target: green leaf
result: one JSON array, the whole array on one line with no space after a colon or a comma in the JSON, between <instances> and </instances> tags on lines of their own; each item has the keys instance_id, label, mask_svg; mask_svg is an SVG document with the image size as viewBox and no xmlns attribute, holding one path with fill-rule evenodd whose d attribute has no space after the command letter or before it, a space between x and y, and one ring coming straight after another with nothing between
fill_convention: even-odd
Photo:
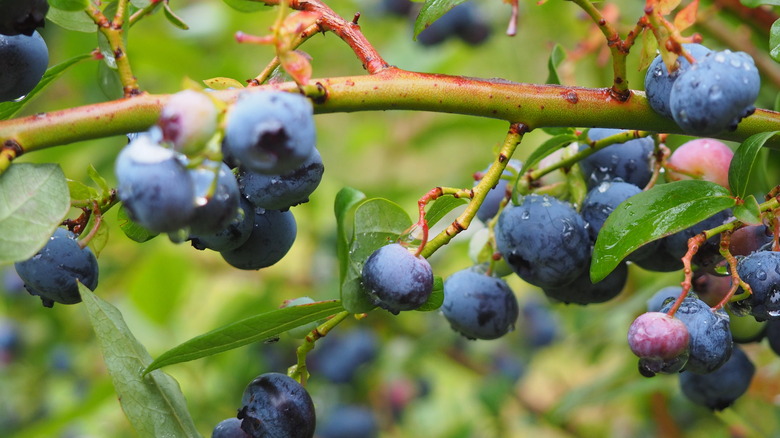
<instances>
[{"instance_id":1,"label":"green leaf","mask_svg":"<svg viewBox=\"0 0 780 438\"><path fill-rule=\"evenodd\" d=\"M444 196L435 200L431 205L426 213L426 219L429 227L433 227L437 223L450 212L456 208L463 205L468 204L470 200L467 198L456 198L452 196Z\"/></svg>"},{"instance_id":2,"label":"green leaf","mask_svg":"<svg viewBox=\"0 0 780 438\"><path fill-rule=\"evenodd\" d=\"M238 11L247 13L254 12L264 9L269 8L266 4L258 0L223 0L227 5L234 9Z\"/></svg>"},{"instance_id":3,"label":"green leaf","mask_svg":"<svg viewBox=\"0 0 780 438\"><path fill-rule=\"evenodd\" d=\"M146 7L151 4L151 0L130 0L130 3L134 6L139 9L142 9Z\"/></svg>"},{"instance_id":4,"label":"green leaf","mask_svg":"<svg viewBox=\"0 0 780 438\"><path fill-rule=\"evenodd\" d=\"M561 84L559 76L557 72L557 68L562 62L565 58L566 54L564 49L560 44L556 44L553 48L548 61L548 77L546 81L547 84Z\"/></svg>"},{"instance_id":5,"label":"green leaf","mask_svg":"<svg viewBox=\"0 0 780 438\"><path fill-rule=\"evenodd\" d=\"M102 177L94 166L90 164L87 170L89 178L101 189L100 195L105 196L109 193L111 189L106 180Z\"/></svg>"},{"instance_id":6,"label":"green leaf","mask_svg":"<svg viewBox=\"0 0 780 438\"><path fill-rule=\"evenodd\" d=\"M118 309L93 294L88 288L79 283L79 289L104 358L106 366L114 384L118 399L126 416L139 435L143 437L200 437L186 406L186 401L175 379L160 370L142 376L140 371L152 362L152 358L143 346L134 337Z\"/></svg>"},{"instance_id":7,"label":"green leaf","mask_svg":"<svg viewBox=\"0 0 780 438\"><path fill-rule=\"evenodd\" d=\"M521 175L532 169L543 159L558 150L568 145L577 140L577 136L572 132L566 132L566 133L555 135L547 140L533 151L526 160L520 173Z\"/></svg>"},{"instance_id":8,"label":"green leaf","mask_svg":"<svg viewBox=\"0 0 780 438\"><path fill-rule=\"evenodd\" d=\"M340 271L340 282L344 282L347 273L349 258L348 254L354 215L349 213L354 213L353 208L360 202L366 198L365 194L353 188L345 187L340 190L335 199L334 206L334 210L337 222L337 233L338 237L337 252L339 260Z\"/></svg>"},{"instance_id":9,"label":"green leaf","mask_svg":"<svg viewBox=\"0 0 780 438\"><path fill-rule=\"evenodd\" d=\"M385 199L373 198L363 202L355 209L353 235L347 256L348 262L346 276L342 282L341 293L342 303L345 309L352 313L364 313L372 310L375 306L361 283L363 265L366 260L375 250L396 240L411 224L411 220L404 210L396 204Z\"/></svg>"},{"instance_id":10,"label":"green leaf","mask_svg":"<svg viewBox=\"0 0 780 438\"><path fill-rule=\"evenodd\" d=\"M4 102L0 103L0 120L4 120L9 119L17 114L31 99L48 86L51 82L57 78L69 67L92 56L87 54L72 58L50 68L45 72L41 80L35 88L22 99L18 101Z\"/></svg>"},{"instance_id":11,"label":"green leaf","mask_svg":"<svg viewBox=\"0 0 780 438\"><path fill-rule=\"evenodd\" d=\"M428 27L434 22L454 7L468 0L426 0L421 9L415 22L414 31L414 36L416 40L417 35Z\"/></svg>"},{"instance_id":12,"label":"green leaf","mask_svg":"<svg viewBox=\"0 0 780 438\"><path fill-rule=\"evenodd\" d=\"M109 238L109 227L104 218L103 219L100 226L90 240L87 246L92 250L96 257L98 257L107 243ZM95 216L93 213L90 218L80 237L86 236L95 225Z\"/></svg>"},{"instance_id":13,"label":"green leaf","mask_svg":"<svg viewBox=\"0 0 780 438\"><path fill-rule=\"evenodd\" d=\"M643 244L674 233L700 222L718 212L734 206L736 202L727 189L715 183L701 180L685 180L656 186L649 190L638 194L620 204L606 220L595 243L591 268L591 279L594 284L603 279L628 255Z\"/></svg>"},{"instance_id":14,"label":"green leaf","mask_svg":"<svg viewBox=\"0 0 780 438\"><path fill-rule=\"evenodd\" d=\"M95 199L99 197L98 191L92 187L86 185L82 182L68 179L67 181L70 197L70 199L77 202L86 204L90 200Z\"/></svg>"},{"instance_id":15,"label":"green leaf","mask_svg":"<svg viewBox=\"0 0 780 438\"><path fill-rule=\"evenodd\" d=\"M769 54L775 61L780 62L780 19L777 19L772 25L770 29L769 48Z\"/></svg>"},{"instance_id":16,"label":"green leaf","mask_svg":"<svg viewBox=\"0 0 780 438\"><path fill-rule=\"evenodd\" d=\"M68 11L56 8L51 6L48 12L46 18L59 26L68 30L88 33L97 32L97 24L83 11Z\"/></svg>"},{"instance_id":17,"label":"green leaf","mask_svg":"<svg viewBox=\"0 0 780 438\"><path fill-rule=\"evenodd\" d=\"M444 299L443 281L440 276L434 276L434 282L432 292L429 298L420 308L416 309L418 311L433 311L439 309L443 303Z\"/></svg>"},{"instance_id":18,"label":"green leaf","mask_svg":"<svg viewBox=\"0 0 780 438\"><path fill-rule=\"evenodd\" d=\"M65 11L83 11L87 8L89 4L88 0L49 0L50 7L59 9Z\"/></svg>"},{"instance_id":19,"label":"green leaf","mask_svg":"<svg viewBox=\"0 0 780 438\"><path fill-rule=\"evenodd\" d=\"M70 199L67 181L60 167L55 164L41 164L17 163L11 165L4 173L0 174L0 265L12 263L28 259L44 246L70 210Z\"/></svg>"},{"instance_id":20,"label":"green leaf","mask_svg":"<svg viewBox=\"0 0 780 438\"><path fill-rule=\"evenodd\" d=\"M757 159L766 141L768 140L780 131L771 131L753 135L744 141L737 149L730 165L729 172L729 184L734 195L742 198L747 194L748 188L748 183L752 174L760 163Z\"/></svg>"},{"instance_id":21,"label":"green leaf","mask_svg":"<svg viewBox=\"0 0 780 438\"><path fill-rule=\"evenodd\" d=\"M734 216L740 221L749 225L759 225L762 223L759 203L753 195L750 195L743 199L744 203L736 206L733 210Z\"/></svg>"},{"instance_id":22,"label":"green leaf","mask_svg":"<svg viewBox=\"0 0 780 438\"><path fill-rule=\"evenodd\" d=\"M203 81L206 86L215 90L224 90L232 88L243 88L246 86L236 79L224 77L215 77Z\"/></svg>"},{"instance_id":23,"label":"green leaf","mask_svg":"<svg viewBox=\"0 0 780 438\"><path fill-rule=\"evenodd\" d=\"M121 99L124 95L123 85L121 79L117 70L110 67L104 62L101 61L98 65L97 76L99 86L104 95L111 100Z\"/></svg>"},{"instance_id":24,"label":"green leaf","mask_svg":"<svg viewBox=\"0 0 780 438\"><path fill-rule=\"evenodd\" d=\"M158 234L151 231L143 227L132 220L127 213L123 205L118 210L117 215L117 219L120 227L127 237L136 242L141 243L148 241L157 236Z\"/></svg>"},{"instance_id":25,"label":"green leaf","mask_svg":"<svg viewBox=\"0 0 780 438\"><path fill-rule=\"evenodd\" d=\"M185 30L189 30L189 26L179 17L171 10L168 2L167 1L163 3L164 11L165 16L169 22L180 29Z\"/></svg>"},{"instance_id":26,"label":"green leaf","mask_svg":"<svg viewBox=\"0 0 780 438\"><path fill-rule=\"evenodd\" d=\"M344 309L339 301L324 301L283 308L271 311L232 323L191 339L169 350L161 355L143 370L145 374L164 366L198 359L240 347L251 343L273 338L290 329L325 318Z\"/></svg>"}]
</instances>

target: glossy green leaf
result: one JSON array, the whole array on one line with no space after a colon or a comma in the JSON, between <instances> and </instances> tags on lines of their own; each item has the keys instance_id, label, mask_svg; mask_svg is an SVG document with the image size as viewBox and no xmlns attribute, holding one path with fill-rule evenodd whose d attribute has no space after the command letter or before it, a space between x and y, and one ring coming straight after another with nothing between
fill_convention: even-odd
<instances>
[{"instance_id":1,"label":"glossy green leaf","mask_svg":"<svg viewBox=\"0 0 780 438\"><path fill-rule=\"evenodd\" d=\"M648 191L640 193L619 205L607 219L600 232L594 247L591 269L591 278L594 283L603 279L628 255L643 244L671 234L693 225L723 210L734 206L736 202L727 189L715 183L701 180L686 180L656 186Z\"/></svg>"},{"instance_id":2,"label":"glossy green leaf","mask_svg":"<svg viewBox=\"0 0 780 438\"><path fill-rule=\"evenodd\" d=\"M89 4L88 0L48 0L50 7L59 9L65 11L83 11L87 8Z\"/></svg>"},{"instance_id":3,"label":"glossy green leaf","mask_svg":"<svg viewBox=\"0 0 780 438\"><path fill-rule=\"evenodd\" d=\"M444 196L435 200L428 209L425 216L429 227L432 227L453 210L463 205L468 204L470 200L467 198L456 198L452 196Z\"/></svg>"},{"instance_id":4,"label":"glossy green leaf","mask_svg":"<svg viewBox=\"0 0 780 438\"><path fill-rule=\"evenodd\" d=\"M429 298L420 308L416 309L418 311L433 311L439 309L443 303L444 299L443 279L439 276L434 276L434 282L432 292Z\"/></svg>"},{"instance_id":5,"label":"glossy green leaf","mask_svg":"<svg viewBox=\"0 0 780 438\"><path fill-rule=\"evenodd\" d=\"M172 11L170 7L168 2L164 2L163 6L164 8L164 13L167 20L172 24L178 28L184 30L189 30L189 26L179 17Z\"/></svg>"},{"instance_id":6,"label":"glossy green leaf","mask_svg":"<svg viewBox=\"0 0 780 438\"><path fill-rule=\"evenodd\" d=\"M40 92L45 89L48 85L62 74L66 69L75 64L92 56L87 54L75 57L49 68L44 74L41 80L35 88L22 99L17 101L5 102L0 103L0 120L9 119L14 116L29 102Z\"/></svg>"},{"instance_id":7,"label":"glossy green leaf","mask_svg":"<svg viewBox=\"0 0 780 438\"><path fill-rule=\"evenodd\" d=\"M61 168L55 164L41 164L17 163L11 165L4 173L0 174L0 265L12 263L28 259L44 246L70 210L70 198L68 184Z\"/></svg>"},{"instance_id":8,"label":"glossy green leaf","mask_svg":"<svg viewBox=\"0 0 780 438\"><path fill-rule=\"evenodd\" d=\"M125 234L127 237L136 242L143 243L159 235L143 227L132 220L128 215L124 206L120 206L117 213L117 218L120 228Z\"/></svg>"},{"instance_id":9,"label":"glossy green leaf","mask_svg":"<svg viewBox=\"0 0 780 438\"><path fill-rule=\"evenodd\" d=\"M728 178L731 189L735 196L742 197L746 196L748 189L748 183L753 172L756 171L760 163L757 159L766 141L780 131L771 131L753 135L744 141L737 149L730 165Z\"/></svg>"},{"instance_id":10,"label":"glossy green leaf","mask_svg":"<svg viewBox=\"0 0 780 438\"><path fill-rule=\"evenodd\" d=\"M419 12L414 27L414 37L416 38L419 33L423 31L438 19L454 7L466 1L467 0L426 0Z\"/></svg>"},{"instance_id":11,"label":"glossy green leaf","mask_svg":"<svg viewBox=\"0 0 780 438\"><path fill-rule=\"evenodd\" d=\"M342 282L341 293L342 302L345 309L352 313L366 313L375 307L361 283L363 265L367 258L377 249L398 239L400 235L410 227L411 219L401 207L385 199L373 198L361 203L355 210L354 217L353 236L349 246L347 271L346 276Z\"/></svg>"},{"instance_id":12,"label":"glossy green leaf","mask_svg":"<svg viewBox=\"0 0 780 438\"><path fill-rule=\"evenodd\" d=\"M68 11L56 8L51 6L48 12L46 18L61 27L68 30L88 33L97 32L97 24L83 11Z\"/></svg>"},{"instance_id":13,"label":"glossy green leaf","mask_svg":"<svg viewBox=\"0 0 780 438\"><path fill-rule=\"evenodd\" d=\"M283 308L275 310L241 320L196 337L177 346L162 354L143 370L145 374L164 366L193 360L209 356L256 342L273 338L289 330L330 316L343 310L340 301L324 301Z\"/></svg>"},{"instance_id":14,"label":"glossy green leaf","mask_svg":"<svg viewBox=\"0 0 780 438\"><path fill-rule=\"evenodd\" d=\"M83 285L79 285L79 290L104 357L104 361L114 384L118 399L126 416L138 434L143 437L200 437L187 408L186 401L175 379L160 370L141 376L141 371L152 362L152 358L142 345L134 337L118 309L98 297Z\"/></svg>"},{"instance_id":15,"label":"glossy green leaf","mask_svg":"<svg viewBox=\"0 0 780 438\"><path fill-rule=\"evenodd\" d=\"M561 82L557 70L558 67L562 62L565 59L566 53L562 46L560 44L556 44L553 48L548 61L548 76L546 82L548 84L561 84Z\"/></svg>"},{"instance_id":16,"label":"glossy green leaf","mask_svg":"<svg viewBox=\"0 0 780 438\"><path fill-rule=\"evenodd\" d=\"M227 5L234 9L238 11L247 13L251 12L255 12L264 9L268 9L268 6L264 3L258 0L223 0Z\"/></svg>"},{"instance_id":17,"label":"glossy green leaf","mask_svg":"<svg viewBox=\"0 0 780 438\"><path fill-rule=\"evenodd\" d=\"M558 150L578 140L577 137L573 132L567 132L565 133L556 135L548 139L533 151L526 160L520 173L523 174L529 170L534 168L541 160Z\"/></svg>"},{"instance_id":18,"label":"glossy green leaf","mask_svg":"<svg viewBox=\"0 0 780 438\"><path fill-rule=\"evenodd\" d=\"M340 190L335 199L334 206L334 210L337 222L337 232L338 236L337 251L340 269L340 282L345 281L349 262L349 256L348 254L353 223L354 213L353 208L360 202L366 198L365 194L351 187L345 187Z\"/></svg>"},{"instance_id":19,"label":"glossy green leaf","mask_svg":"<svg viewBox=\"0 0 780 438\"><path fill-rule=\"evenodd\" d=\"M735 217L742 222L749 225L759 225L762 223L759 203L753 195L750 195L743 199L744 203L734 207L733 212Z\"/></svg>"},{"instance_id":20,"label":"glossy green leaf","mask_svg":"<svg viewBox=\"0 0 780 438\"><path fill-rule=\"evenodd\" d=\"M780 19L777 19L772 25L770 29L769 48L769 54L775 61L780 62Z\"/></svg>"}]
</instances>

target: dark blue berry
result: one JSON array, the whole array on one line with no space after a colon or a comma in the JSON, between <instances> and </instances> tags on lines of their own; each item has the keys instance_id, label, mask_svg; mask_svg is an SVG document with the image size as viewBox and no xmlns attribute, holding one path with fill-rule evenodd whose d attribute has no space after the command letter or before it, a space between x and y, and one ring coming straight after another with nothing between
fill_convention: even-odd
<instances>
[{"instance_id":1,"label":"dark blue berry","mask_svg":"<svg viewBox=\"0 0 780 438\"><path fill-rule=\"evenodd\" d=\"M654 142L652 138L645 137L635 139L622 143L611 145L595 152L579 162L580 168L590 190L603 181L610 181L618 179L642 188L647 185L653 175L652 161ZM588 131L588 138L592 141L597 141L624 131L612 129L595 128ZM589 146L583 145L579 148L583 150Z\"/></svg>"},{"instance_id":2,"label":"dark blue berry","mask_svg":"<svg viewBox=\"0 0 780 438\"><path fill-rule=\"evenodd\" d=\"M377 419L373 412L369 408L355 405L343 405L338 407L328 414L318 425L316 433L319 438L375 438L379 436L379 429Z\"/></svg>"},{"instance_id":3,"label":"dark blue berry","mask_svg":"<svg viewBox=\"0 0 780 438\"><path fill-rule=\"evenodd\" d=\"M477 218L485 224L496 215L501 203L506 197L509 180L504 178L511 178L513 173L509 170L505 170L502 175L496 186L489 190L484 199L477 212ZM507 168L512 168L516 172L522 169L522 163L517 160L510 160L507 164Z\"/></svg>"},{"instance_id":4,"label":"dark blue berry","mask_svg":"<svg viewBox=\"0 0 780 438\"><path fill-rule=\"evenodd\" d=\"M731 304L738 308L747 308L757 321L780 318L780 252L768 251L758 251L738 260L737 271L741 279L751 287L752 295L738 302Z\"/></svg>"},{"instance_id":5,"label":"dark blue berry","mask_svg":"<svg viewBox=\"0 0 780 438\"><path fill-rule=\"evenodd\" d=\"M457 272L448 277L444 284L444 299L441 310L453 329L469 339L481 339L486 340L499 338L514 329L518 317L519 311L517 300L513 292L504 280L487 275L474 269L465 269Z\"/></svg>"},{"instance_id":6,"label":"dark blue berry","mask_svg":"<svg viewBox=\"0 0 780 438\"><path fill-rule=\"evenodd\" d=\"M524 343L534 348L539 348L547 346L553 343L556 339L560 330L558 321L553 313L548 306L536 301L527 301L521 308L521 315L517 332L524 341Z\"/></svg>"},{"instance_id":7,"label":"dark blue berry","mask_svg":"<svg viewBox=\"0 0 780 438\"><path fill-rule=\"evenodd\" d=\"M218 232L229 226L238 213L240 195L237 181L227 164L207 161L197 168L189 171L193 184L196 205L193 215L189 221L190 231L194 234L210 234ZM218 167L217 173L214 168Z\"/></svg>"},{"instance_id":8,"label":"dark blue berry","mask_svg":"<svg viewBox=\"0 0 780 438\"><path fill-rule=\"evenodd\" d=\"M454 7L417 35L417 41L426 46L430 46L440 44L452 36L458 36L466 43L472 45L477 45L483 43L490 36L491 30L488 24L479 17L477 7L471 3L463 3Z\"/></svg>"},{"instance_id":9,"label":"dark blue berry","mask_svg":"<svg viewBox=\"0 0 780 438\"><path fill-rule=\"evenodd\" d=\"M31 36L22 35L10 36L0 35L0 102L10 101L23 96L32 91L40 81L47 68L49 60L48 50L45 42L38 32L34 32ZM4 15L6 11L2 9Z\"/></svg>"},{"instance_id":10,"label":"dark blue berry","mask_svg":"<svg viewBox=\"0 0 780 438\"><path fill-rule=\"evenodd\" d=\"M726 209L690 227L664 238L664 244L666 249L672 257L679 260L688 252L688 240L703 231L717 227L731 220L732 216L731 209ZM704 244L701 245L692 259L693 263L702 267L712 266L723 259L719 252L720 236L716 235L707 240Z\"/></svg>"},{"instance_id":11,"label":"dark blue berry","mask_svg":"<svg viewBox=\"0 0 780 438\"><path fill-rule=\"evenodd\" d=\"M683 393L688 399L697 404L713 410L722 410L730 406L741 396L746 392L755 373L755 366L740 348L735 347L728 361L719 368L708 374L698 374L690 372L684 372L680 374L680 386Z\"/></svg>"},{"instance_id":12,"label":"dark blue berry","mask_svg":"<svg viewBox=\"0 0 780 438\"><path fill-rule=\"evenodd\" d=\"M81 249L74 234L63 228L58 228L50 239L40 251L30 259L15 264L16 271L24 282L27 289L31 294L40 296L47 308L54 302L65 304L74 304L82 301L78 289L77 280L93 291L98 283L98 265L95 256L88 247Z\"/></svg>"},{"instance_id":13,"label":"dark blue berry","mask_svg":"<svg viewBox=\"0 0 780 438\"><path fill-rule=\"evenodd\" d=\"M430 264L425 258L415 255L400 244L394 243L380 248L372 253L366 261L362 269L362 282L363 286L376 305L395 314L401 311L413 310L422 306L429 299L433 286L433 276Z\"/></svg>"},{"instance_id":14,"label":"dark blue berry","mask_svg":"<svg viewBox=\"0 0 780 438\"><path fill-rule=\"evenodd\" d=\"M252 438L313 438L316 422L314 406L311 398L305 388L292 378L280 373L266 373L255 378L246 388L242 397L242 407L237 418L242 420L241 428Z\"/></svg>"},{"instance_id":15,"label":"dark blue berry","mask_svg":"<svg viewBox=\"0 0 780 438\"><path fill-rule=\"evenodd\" d=\"M324 168L321 156L316 147L310 157L296 169L282 175L273 175L263 174L246 170L241 170L238 176L239 187L243 195L255 206L268 209L283 210L293 206L307 202L310 196L318 186L323 176Z\"/></svg>"},{"instance_id":16,"label":"dark blue berry","mask_svg":"<svg viewBox=\"0 0 780 438\"><path fill-rule=\"evenodd\" d=\"M650 105L656 112L671 119L672 117L669 101L673 84L682 72L686 71L690 68L690 64L686 58L682 56L678 57L675 63L675 70L670 74L660 54L653 61L647 71L645 78L645 89L647 98ZM694 59L699 60L712 50L698 44L691 43L682 45Z\"/></svg>"},{"instance_id":17,"label":"dark blue berry","mask_svg":"<svg viewBox=\"0 0 780 438\"><path fill-rule=\"evenodd\" d=\"M647 312L660 312L663 307L677 299L682 292L682 288L678 286L670 286L661 289L652 296L647 302Z\"/></svg>"},{"instance_id":18,"label":"dark blue berry","mask_svg":"<svg viewBox=\"0 0 780 438\"><path fill-rule=\"evenodd\" d=\"M554 287L542 287L543 291L549 298L566 303L571 303L583 305L600 303L608 301L617 296L623 289L626 283L628 274L628 269L626 263L621 263L605 278L596 284L592 283L590 278L589 267L585 270L575 279L566 285Z\"/></svg>"},{"instance_id":19,"label":"dark blue berry","mask_svg":"<svg viewBox=\"0 0 780 438\"><path fill-rule=\"evenodd\" d=\"M378 354L379 344L376 336L372 331L365 329L357 329L345 332L337 331L331 332L328 336L317 342L317 348L311 353L309 367L314 375L322 376L330 382L340 384L352 382L356 374L361 367L373 361Z\"/></svg>"},{"instance_id":20,"label":"dark blue berry","mask_svg":"<svg viewBox=\"0 0 780 438\"><path fill-rule=\"evenodd\" d=\"M242 421L234 417L223 420L216 425L212 432L211 438L251 438L248 434L241 429L241 425Z\"/></svg>"},{"instance_id":21,"label":"dark blue berry","mask_svg":"<svg viewBox=\"0 0 780 438\"><path fill-rule=\"evenodd\" d=\"M202 250L207 248L218 252L234 250L242 245L247 241L253 230L256 216L255 212L256 208L247 200L242 197L239 200L239 208L235 216L225 227L218 231L206 234L199 234L190 236L193 247Z\"/></svg>"},{"instance_id":22,"label":"dark blue berry","mask_svg":"<svg viewBox=\"0 0 780 438\"><path fill-rule=\"evenodd\" d=\"M253 230L245 242L235 249L219 252L228 263L237 268L247 270L255 270L267 267L276 263L284 257L292 246L296 238L297 230L295 219L290 211L264 210L258 209L255 214Z\"/></svg>"},{"instance_id":23,"label":"dark blue berry","mask_svg":"<svg viewBox=\"0 0 780 438\"><path fill-rule=\"evenodd\" d=\"M588 268L590 260L590 238L581 217L569 204L549 196L529 195L520 199L518 205L505 208L499 217L495 235L498 250L519 277L531 284L541 287L555 287L562 286L573 281Z\"/></svg>"},{"instance_id":24,"label":"dark blue berry","mask_svg":"<svg viewBox=\"0 0 780 438\"><path fill-rule=\"evenodd\" d=\"M728 130L734 130L741 119L753 113L755 109L754 104L760 90L760 76L752 58L744 52L733 52L727 50L719 52L709 52L686 71L682 73L674 83L670 98L670 108L675 122L687 133L699 136L713 135Z\"/></svg>"},{"instance_id":25,"label":"dark blue berry","mask_svg":"<svg viewBox=\"0 0 780 438\"><path fill-rule=\"evenodd\" d=\"M772 350L776 355L780 356L780 320L775 319L767 321L766 333L766 337L769 345Z\"/></svg>"},{"instance_id":26,"label":"dark blue berry","mask_svg":"<svg viewBox=\"0 0 780 438\"><path fill-rule=\"evenodd\" d=\"M0 28L0 35L12 36L21 34L31 36L37 27L43 27L45 23L44 19L49 9L49 5L47 0L0 0Z\"/></svg>"},{"instance_id":27,"label":"dark blue berry","mask_svg":"<svg viewBox=\"0 0 780 438\"><path fill-rule=\"evenodd\" d=\"M592 240L595 241L604 223L609 216L619 204L642 191L640 188L635 185L619 181L607 181L600 184L589 191L583 202L580 212L584 219L589 225L589 230Z\"/></svg>"},{"instance_id":28,"label":"dark blue berry","mask_svg":"<svg viewBox=\"0 0 780 438\"><path fill-rule=\"evenodd\" d=\"M223 147L227 149L225 154L234 158L246 169L256 172L274 175L284 174L293 171L304 163L313 152L316 140L312 104L308 99L298 94L275 91L244 92L228 114Z\"/></svg>"}]
</instances>

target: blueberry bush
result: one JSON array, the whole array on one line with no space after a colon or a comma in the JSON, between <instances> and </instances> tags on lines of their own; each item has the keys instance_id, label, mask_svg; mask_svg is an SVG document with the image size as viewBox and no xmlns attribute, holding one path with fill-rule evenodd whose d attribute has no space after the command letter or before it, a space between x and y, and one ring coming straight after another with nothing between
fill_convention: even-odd
<instances>
[{"instance_id":1,"label":"blueberry bush","mask_svg":"<svg viewBox=\"0 0 780 438\"><path fill-rule=\"evenodd\" d=\"M780 347L780 64L780 19L775 0L544 1L354 0L0 0L0 435L15 437L255 437L774 436L780 433Z\"/></svg>"}]
</instances>

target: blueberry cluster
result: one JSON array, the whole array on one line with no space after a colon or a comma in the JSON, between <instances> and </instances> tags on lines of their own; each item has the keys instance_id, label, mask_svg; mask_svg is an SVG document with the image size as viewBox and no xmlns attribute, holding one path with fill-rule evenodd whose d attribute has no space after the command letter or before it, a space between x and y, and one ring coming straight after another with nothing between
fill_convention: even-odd
<instances>
[{"instance_id":1,"label":"blueberry cluster","mask_svg":"<svg viewBox=\"0 0 780 438\"><path fill-rule=\"evenodd\" d=\"M158 124L149 132L136 135L118 156L115 167L118 184L118 195L131 218L152 232L188 236L195 248L217 250L228 263L239 269L254 270L273 265L287 253L296 238L297 227L289 207L308 201L308 197L318 186L324 170L321 157L315 146L312 104L301 95L272 91L243 93L226 116L224 141L220 147L224 162L211 161L208 157L220 149L217 143L220 112L207 93L186 90L172 96L163 108Z\"/></svg>"},{"instance_id":2,"label":"blueberry cluster","mask_svg":"<svg viewBox=\"0 0 780 438\"><path fill-rule=\"evenodd\" d=\"M472 2L458 4L417 35L417 41L424 46L433 46L441 44L451 38L459 38L468 45L475 46L485 43L492 33L490 25L480 14L478 9ZM417 17L419 9L415 7L415 2L408 0L381 0L381 10L388 14L399 16L413 20Z\"/></svg>"},{"instance_id":3,"label":"blueberry cluster","mask_svg":"<svg viewBox=\"0 0 780 438\"><path fill-rule=\"evenodd\" d=\"M745 52L712 51L700 45L688 44L683 46L696 62L691 64L681 56L670 73L659 56L653 62L648 70L645 80L645 87L650 104L658 113L671 118L686 132L695 135L712 135L728 130L734 130L741 119L753 113L755 109L754 103L760 89L760 78L753 59Z\"/></svg>"},{"instance_id":4,"label":"blueberry cluster","mask_svg":"<svg viewBox=\"0 0 780 438\"><path fill-rule=\"evenodd\" d=\"M14 34L9 35L0 33L0 102L4 102L14 100L24 96L34 89L43 76L47 68L49 60L48 47L38 31L27 34ZM0 9L3 13L0 17L0 29L5 16L6 10ZM24 6L27 2L17 2Z\"/></svg>"}]
</instances>

